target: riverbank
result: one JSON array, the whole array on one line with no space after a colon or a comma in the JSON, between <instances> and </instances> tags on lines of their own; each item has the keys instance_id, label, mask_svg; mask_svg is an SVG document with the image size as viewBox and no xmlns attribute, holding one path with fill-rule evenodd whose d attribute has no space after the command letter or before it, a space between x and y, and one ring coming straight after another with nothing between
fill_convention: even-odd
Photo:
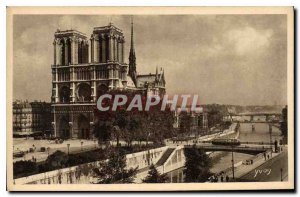
<instances>
[{"instance_id":1,"label":"riverbank","mask_svg":"<svg viewBox=\"0 0 300 197\"><path fill-rule=\"evenodd\" d=\"M262 153L245 160L234 163L234 177L233 175L233 171L232 167L230 167L224 170L222 170L217 173L217 178L218 182L222 182L222 180L225 181L227 176L229 177L229 181L242 182L262 181L262 179L260 179L256 178L259 172L259 175L263 174L267 177L271 174L272 170L272 168L278 168L278 164L274 161L279 161L279 160L283 163L285 163L281 161L287 161L287 150L285 147L282 152L275 153L274 151L272 154L269 151L265 153L267 154ZM273 178L277 178L281 176L272 176ZM263 167L263 166L267 166L268 167Z\"/></svg>"},{"instance_id":2,"label":"riverbank","mask_svg":"<svg viewBox=\"0 0 300 197\"><path fill-rule=\"evenodd\" d=\"M284 150L284 151L274 156L254 169L243 175L238 178L237 181L242 182L256 181L260 182L281 181L288 181L288 157L287 150Z\"/></svg>"}]
</instances>

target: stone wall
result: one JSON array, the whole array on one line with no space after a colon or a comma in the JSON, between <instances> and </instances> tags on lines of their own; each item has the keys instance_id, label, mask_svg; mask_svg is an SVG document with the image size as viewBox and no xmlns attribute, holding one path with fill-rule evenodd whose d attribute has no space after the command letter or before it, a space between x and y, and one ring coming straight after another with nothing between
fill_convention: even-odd
<instances>
[{"instance_id":1,"label":"stone wall","mask_svg":"<svg viewBox=\"0 0 300 197\"><path fill-rule=\"evenodd\" d=\"M100 167L101 161L97 161L93 162L71 167L47 172L20 178L14 180L14 184L87 184L92 182L95 180L92 176L92 168ZM164 147L158 148L140 152L129 154L126 155L127 168L133 168L138 167L139 170L145 168L153 163L156 163L163 154L168 147L166 146Z\"/></svg>"}]
</instances>

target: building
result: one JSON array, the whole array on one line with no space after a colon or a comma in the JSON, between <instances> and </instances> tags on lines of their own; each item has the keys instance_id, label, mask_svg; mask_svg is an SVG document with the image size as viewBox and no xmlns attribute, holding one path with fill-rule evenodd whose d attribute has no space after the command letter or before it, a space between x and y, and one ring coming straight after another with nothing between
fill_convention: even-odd
<instances>
[{"instance_id":1,"label":"building","mask_svg":"<svg viewBox=\"0 0 300 197\"><path fill-rule=\"evenodd\" d=\"M16 100L18 101L13 102L13 135L16 136L24 136L33 135L50 134L51 132L51 105L50 103L34 101L35 102L22 101Z\"/></svg>"},{"instance_id":2,"label":"building","mask_svg":"<svg viewBox=\"0 0 300 197\"><path fill-rule=\"evenodd\" d=\"M52 66L52 106L53 120L52 124L55 136L63 138L74 138L87 139L93 137L93 130L94 126L98 121L95 115L96 104L98 97L112 90L136 91L148 95L163 95L165 92L165 84L164 73L162 69L160 73L157 71L155 75L138 75L136 68L136 60L133 37L133 22L131 25L131 41L129 57L129 65L124 62L124 55L125 39L122 31L111 23L109 25L101 27L95 27L89 41L86 35L75 30L57 31L54 35L54 62Z\"/></svg>"},{"instance_id":3,"label":"building","mask_svg":"<svg viewBox=\"0 0 300 197\"><path fill-rule=\"evenodd\" d=\"M165 87L166 83L163 69L161 67L160 72L158 72L158 68L156 66L156 73L154 74L148 73L150 74L137 74L136 67L136 58L134 46L133 29L133 21L131 24L131 41L129 57L129 69L128 73L129 79L131 79L132 80L134 84L134 88L141 90L142 90L149 96L155 96L153 95L159 96L163 96L166 92Z\"/></svg>"},{"instance_id":4,"label":"building","mask_svg":"<svg viewBox=\"0 0 300 197\"><path fill-rule=\"evenodd\" d=\"M190 107L186 108L188 109L182 110L181 108L177 108L174 112L174 128L178 130L180 130L183 126L187 127L190 133L197 134L204 133L208 131L208 124L207 113L201 107L201 110L196 111L192 111Z\"/></svg>"}]
</instances>

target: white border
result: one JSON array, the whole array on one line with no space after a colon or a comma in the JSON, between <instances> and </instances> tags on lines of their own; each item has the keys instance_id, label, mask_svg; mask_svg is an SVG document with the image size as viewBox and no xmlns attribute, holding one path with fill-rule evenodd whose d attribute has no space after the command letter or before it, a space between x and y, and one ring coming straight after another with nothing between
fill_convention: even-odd
<instances>
[{"instance_id":1,"label":"white border","mask_svg":"<svg viewBox=\"0 0 300 197\"><path fill-rule=\"evenodd\" d=\"M6 47L4 43L6 43L6 31L4 30L6 26L6 6L48 6L46 5L55 6L71 6L86 6L90 5L92 6L96 5L101 6L167 6L284 6L294 6L299 9L300 1L298 0L263 0L265 1L257 0L242 0L238 1L230 0L203 0L199 1L187 0L184 1L180 0L167 0L163 1L159 0L146 1L136 0L127 1L121 0L108 0L104 1L94 0L85 1L81 0L71 0L73 1L65 0L52 0L47 2L42 0L5 0L0 2L0 23L2 31L0 31L0 40L1 44L0 49L0 57L1 65L0 78L1 82L0 85L2 97L0 101L1 114L0 115L0 124L1 128L0 137L1 141L0 150L0 154L4 156L1 157L4 158L6 154L6 95L4 95L6 92L6 79L5 75L6 71ZM1 196L7 196L10 194L4 190L6 190L6 163L4 159L3 159L0 173L1 177ZM257 196L265 196L265 194L254 194ZM296 121L295 119L295 123L300 121L299 115ZM299 26L299 20L296 20L297 24L296 26ZM298 143L299 139L299 133L298 136L296 140ZM296 47L300 41L297 39ZM297 87L296 93L299 89L299 84ZM297 71L297 75L299 75L299 68ZM41 194L47 196L52 194ZM298 58L299 50L296 55ZM156 196L162 194L153 194ZM297 113L299 109L297 106ZM225 194L219 193L223 196ZM100 194L103 195L108 195L106 194ZM297 159L299 155L298 153Z\"/></svg>"}]
</instances>

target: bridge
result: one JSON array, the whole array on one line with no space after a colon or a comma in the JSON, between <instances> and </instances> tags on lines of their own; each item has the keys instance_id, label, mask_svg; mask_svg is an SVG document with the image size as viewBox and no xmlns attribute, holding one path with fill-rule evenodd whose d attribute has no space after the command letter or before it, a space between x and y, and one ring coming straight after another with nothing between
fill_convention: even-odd
<instances>
[{"instance_id":1,"label":"bridge","mask_svg":"<svg viewBox=\"0 0 300 197\"><path fill-rule=\"evenodd\" d=\"M243 145L258 145L265 146L270 145L272 144L273 146L273 143L267 142L262 142L264 141L260 142L244 141L240 141L240 144ZM193 143L193 144L197 143L210 144L213 142L209 141L198 141L194 140Z\"/></svg>"},{"instance_id":2,"label":"bridge","mask_svg":"<svg viewBox=\"0 0 300 197\"><path fill-rule=\"evenodd\" d=\"M189 145L184 145L184 148L192 148L196 147L196 148L204 150L205 152L216 151L220 151L235 152L248 154L255 155L271 150L270 144L269 146L253 145L247 145L233 146L215 145L207 145L195 144L191 144Z\"/></svg>"},{"instance_id":3,"label":"bridge","mask_svg":"<svg viewBox=\"0 0 300 197\"><path fill-rule=\"evenodd\" d=\"M241 122L235 119L238 117L250 117L250 121L243 121L245 122L258 123L279 122L280 116L281 118L281 113L279 112L247 112L243 113L229 113L228 117L234 122ZM261 116L265 117L265 120L254 120L254 117L263 117ZM277 119L273 120L269 120L272 118L270 117L274 117ZM241 123L243 123L242 121Z\"/></svg>"},{"instance_id":4,"label":"bridge","mask_svg":"<svg viewBox=\"0 0 300 197\"><path fill-rule=\"evenodd\" d=\"M280 116L282 114L279 112L246 112L242 113L234 114L231 115L242 116L272 116L272 115L276 116Z\"/></svg>"},{"instance_id":5,"label":"bridge","mask_svg":"<svg viewBox=\"0 0 300 197\"><path fill-rule=\"evenodd\" d=\"M260 142L242 141L241 140L240 145L220 145L212 144L211 140L204 141L196 140L191 140L183 142L178 142L174 141L173 143L168 143L167 145L171 148L175 148L179 146L181 146L185 148L191 148L195 147L201 149L202 149L206 152L217 151L223 151L243 153L248 154L255 155L260 153L265 152L271 149L271 146L274 146L274 143L266 142Z\"/></svg>"}]
</instances>

